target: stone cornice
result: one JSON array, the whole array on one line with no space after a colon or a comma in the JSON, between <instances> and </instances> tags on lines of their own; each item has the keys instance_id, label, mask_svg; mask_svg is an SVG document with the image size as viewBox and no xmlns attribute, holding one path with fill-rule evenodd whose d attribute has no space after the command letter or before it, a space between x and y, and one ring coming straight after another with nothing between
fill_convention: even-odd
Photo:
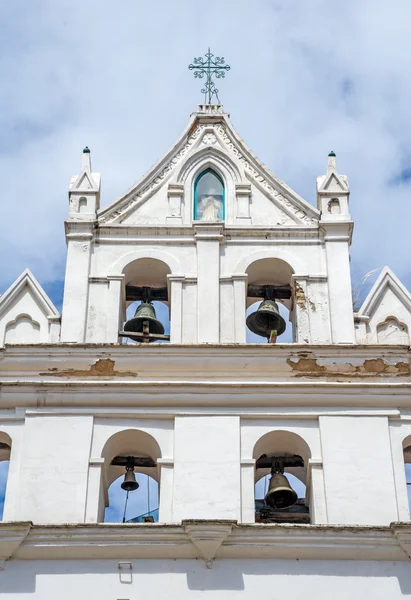
<instances>
[{"instance_id":1,"label":"stone cornice","mask_svg":"<svg viewBox=\"0 0 411 600\"><path fill-rule=\"evenodd\" d=\"M304 346L292 344L284 345L150 345L109 345L45 344L28 346L8 346L0 351L0 407L5 408L43 406L47 407L58 406L111 406L116 395L116 407L148 405L168 407L246 407L250 408L283 406L318 407L398 408L411 406L410 350L405 346Z\"/></svg>"},{"instance_id":2,"label":"stone cornice","mask_svg":"<svg viewBox=\"0 0 411 600\"><path fill-rule=\"evenodd\" d=\"M235 522L190 520L177 524L95 524L35 525L28 523L0 523L0 540L4 540L1 557L5 560L14 559L48 560L83 559L167 559L187 559L204 558L210 567L212 559L306 559L329 560L371 560L410 561L411 523L394 523L385 527L270 524L247 524L239 525Z\"/></svg>"}]
</instances>

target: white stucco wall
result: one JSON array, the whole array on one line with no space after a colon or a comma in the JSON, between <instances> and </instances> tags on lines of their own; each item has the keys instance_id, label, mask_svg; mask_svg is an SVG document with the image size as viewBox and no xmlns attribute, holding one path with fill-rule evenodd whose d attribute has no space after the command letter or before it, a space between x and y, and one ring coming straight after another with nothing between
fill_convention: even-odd
<instances>
[{"instance_id":1,"label":"white stucco wall","mask_svg":"<svg viewBox=\"0 0 411 600\"><path fill-rule=\"evenodd\" d=\"M175 423L175 455L173 509L173 520L178 521L182 519L229 519L240 520L240 418L235 416L231 417L177 417Z\"/></svg>"},{"instance_id":2,"label":"white stucco wall","mask_svg":"<svg viewBox=\"0 0 411 600\"><path fill-rule=\"evenodd\" d=\"M320 417L321 446L322 445L326 497L329 523L344 524L382 525L399 519L398 515L388 421L386 417L325 417Z\"/></svg>"},{"instance_id":3,"label":"white stucco wall","mask_svg":"<svg viewBox=\"0 0 411 600\"><path fill-rule=\"evenodd\" d=\"M93 422L93 416L33 416L26 419L24 427L24 438L20 464L19 491L13 516L15 520L32 520L38 523L69 523L84 522L86 502L87 480Z\"/></svg>"},{"instance_id":4,"label":"white stucco wall","mask_svg":"<svg viewBox=\"0 0 411 600\"><path fill-rule=\"evenodd\" d=\"M250 560L215 560L212 569L206 569L202 560L144 560L132 561L132 571L124 571L123 584L120 579L117 560L37 561L9 561L0 575L0 598L6 600L11 598L45 600L56 598L67 600L88 598L136 600L140 598L166 598L172 600L196 600L201 597L216 600L226 600L233 597L248 600L253 600L257 597L277 599L286 598L315 598L319 600L350 600L354 598L365 597L375 600L395 600L411 597L411 562L297 560Z\"/></svg>"}]
</instances>

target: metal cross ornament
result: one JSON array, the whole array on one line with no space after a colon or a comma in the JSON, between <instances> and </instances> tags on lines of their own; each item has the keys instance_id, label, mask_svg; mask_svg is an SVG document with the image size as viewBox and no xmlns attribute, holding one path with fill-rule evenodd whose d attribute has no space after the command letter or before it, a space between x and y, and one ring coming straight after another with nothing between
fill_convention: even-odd
<instances>
[{"instance_id":1,"label":"metal cross ornament","mask_svg":"<svg viewBox=\"0 0 411 600\"><path fill-rule=\"evenodd\" d=\"M206 81L204 87L201 91L205 96L205 103L211 104L212 97L215 96L219 104L220 102L218 95L219 90L216 88L212 76L218 79L225 78L225 72L230 70L230 66L225 64L225 58L214 56L208 48L208 53L205 54L205 58L202 57L194 58L193 63L189 65L189 69L194 72L194 78L202 78L206 77Z\"/></svg>"}]
</instances>

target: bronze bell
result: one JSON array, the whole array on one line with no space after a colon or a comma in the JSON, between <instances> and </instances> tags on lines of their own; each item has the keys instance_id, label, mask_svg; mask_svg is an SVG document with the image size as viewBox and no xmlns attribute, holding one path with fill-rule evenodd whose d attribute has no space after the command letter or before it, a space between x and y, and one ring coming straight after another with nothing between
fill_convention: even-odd
<instances>
[{"instance_id":1,"label":"bronze bell","mask_svg":"<svg viewBox=\"0 0 411 600\"><path fill-rule=\"evenodd\" d=\"M137 483L134 471L134 467L126 467L126 473L124 479L124 480L121 485L121 488L126 491L132 491L136 490L139 486L138 481Z\"/></svg>"},{"instance_id":2,"label":"bronze bell","mask_svg":"<svg viewBox=\"0 0 411 600\"><path fill-rule=\"evenodd\" d=\"M264 500L267 505L273 508L280 508L278 509L286 508L294 504L298 498L297 494L291 486L286 476L278 471L276 472L272 472L268 490Z\"/></svg>"},{"instance_id":3,"label":"bronze bell","mask_svg":"<svg viewBox=\"0 0 411 600\"><path fill-rule=\"evenodd\" d=\"M137 308L134 317L126 322L124 326L124 331L143 333L143 326L144 322L148 322L149 326L149 333L164 335L164 328L161 322L156 319L156 313L154 308L150 301L143 301ZM141 337L130 335L129 338L136 341L141 341ZM148 341L156 341L151 339Z\"/></svg>"},{"instance_id":4,"label":"bronze bell","mask_svg":"<svg viewBox=\"0 0 411 600\"><path fill-rule=\"evenodd\" d=\"M274 300L264 299L260 304L257 310L246 318L246 326L254 333L258 335L269 339L272 331L276 331L278 336L285 332L286 327L286 323L283 317L279 313L278 305Z\"/></svg>"}]
</instances>

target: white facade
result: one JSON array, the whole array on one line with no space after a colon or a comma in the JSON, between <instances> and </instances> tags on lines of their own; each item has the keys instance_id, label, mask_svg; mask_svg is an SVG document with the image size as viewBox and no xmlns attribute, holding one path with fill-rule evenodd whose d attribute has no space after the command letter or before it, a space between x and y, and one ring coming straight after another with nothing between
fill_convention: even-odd
<instances>
[{"instance_id":1,"label":"white facade","mask_svg":"<svg viewBox=\"0 0 411 600\"><path fill-rule=\"evenodd\" d=\"M0 598L98 597L104 599L140 598L142 594L171 598L224 598L235 593L245 598L260 595L348 599L366 592L372 599L411 597L411 529L404 461L411 461L411 392L409 346L411 295L386 267L358 313L353 314L349 260L352 229L347 178L338 173L334 153L329 155L326 175L317 178L317 209L311 206L265 168L240 139L220 105L203 105L194 113L185 132L165 157L137 184L108 207L100 210L100 176L92 171L89 150L84 151L81 173L71 179L66 231L68 250L63 308L61 317L30 272L26 272L0 298L0 459L10 459L4 514L0 529ZM254 483L270 471L255 466L262 456L299 455L304 465L288 469L305 484L308 524L256 522ZM156 466L140 468L159 482L159 523L102 523L110 485L125 469L110 463L117 456L150 457ZM261 285L289 288L291 297L280 300L289 309L294 343L246 344L246 308L256 300L249 290ZM170 316L170 344L134 344L121 337L132 288L166 289ZM210 169L222 180L223 219L195 220L198 178Z\"/></svg>"}]
</instances>

